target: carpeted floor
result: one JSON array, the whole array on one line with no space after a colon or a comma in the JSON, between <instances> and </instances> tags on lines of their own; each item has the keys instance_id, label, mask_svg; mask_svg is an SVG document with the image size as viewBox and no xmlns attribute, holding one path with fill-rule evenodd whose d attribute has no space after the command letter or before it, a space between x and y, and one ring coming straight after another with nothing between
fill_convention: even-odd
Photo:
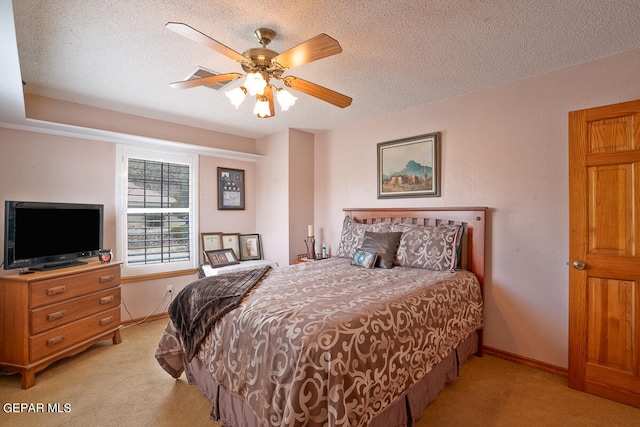
<instances>
[{"instance_id":1,"label":"carpeted floor","mask_svg":"<svg viewBox=\"0 0 640 427\"><path fill-rule=\"evenodd\" d=\"M183 377L176 381L163 371L155 361L154 350L167 320L158 320L143 327L133 326L122 330L123 343L114 347L108 340L77 356L58 362L36 375L36 385L28 390L21 390L19 375L0 376L0 401L3 406L0 415L0 425L21 426L206 426L219 427L219 424L208 419L210 404L195 386L189 386ZM564 378L490 356L479 358L473 357L464 365L461 378L446 387L435 402L429 405L416 427L442 426L640 426L640 409L635 408L569 389ZM34 410L41 404L45 409L56 404L61 412L10 412L15 405L22 403L31 404Z\"/></svg>"}]
</instances>

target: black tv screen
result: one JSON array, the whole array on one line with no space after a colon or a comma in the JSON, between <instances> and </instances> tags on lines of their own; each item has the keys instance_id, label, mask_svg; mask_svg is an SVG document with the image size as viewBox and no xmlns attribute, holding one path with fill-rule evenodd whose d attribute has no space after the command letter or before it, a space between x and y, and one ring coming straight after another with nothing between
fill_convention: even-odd
<instances>
[{"instance_id":1,"label":"black tv screen","mask_svg":"<svg viewBox=\"0 0 640 427\"><path fill-rule=\"evenodd\" d=\"M5 201L5 269L28 268L35 270L59 268L83 263L80 258L96 256L102 245L103 225L103 205L95 204L61 203Z\"/></svg>"}]
</instances>

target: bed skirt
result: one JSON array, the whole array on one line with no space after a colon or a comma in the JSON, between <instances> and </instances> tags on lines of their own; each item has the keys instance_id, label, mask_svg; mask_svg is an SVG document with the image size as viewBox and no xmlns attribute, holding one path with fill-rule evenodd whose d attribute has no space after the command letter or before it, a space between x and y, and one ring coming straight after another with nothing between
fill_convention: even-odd
<instances>
[{"instance_id":1,"label":"bed skirt","mask_svg":"<svg viewBox=\"0 0 640 427\"><path fill-rule=\"evenodd\" d=\"M478 346L478 334L474 333L470 336L438 364L434 366L430 372L380 413L376 415L369 427L413 427L416 421L422 414L427 405L436 399L439 392L445 387L446 383L454 381L458 378L460 367L470 356L477 352ZM262 427L257 418L241 398L229 391L223 386L213 381L209 373L198 357L194 357L189 363L185 363L186 368L185 372L189 384L196 384L202 392L213 404L210 418L219 421L222 427Z\"/></svg>"}]
</instances>

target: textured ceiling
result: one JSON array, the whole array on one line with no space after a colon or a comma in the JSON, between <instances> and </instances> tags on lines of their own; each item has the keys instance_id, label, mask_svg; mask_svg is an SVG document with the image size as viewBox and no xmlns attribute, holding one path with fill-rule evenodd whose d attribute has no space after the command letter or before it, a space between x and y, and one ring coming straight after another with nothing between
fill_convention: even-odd
<instances>
[{"instance_id":1,"label":"textured ceiling","mask_svg":"<svg viewBox=\"0 0 640 427\"><path fill-rule=\"evenodd\" d=\"M619 1L591 0L423 0L419 1L379 0L352 2L343 0L261 1L244 0L222 1L201 0L179 1L154 0L13 0L14 13L21 74L26 92L249 137L265 136L289 128L317 132L533 76L640 47L640 7L637 0ZM169 88L168 83L184 79L197 65L220 73L242 72L239 63L164 28L168 21L185 23L239 52L259 46L252 33L259 27L273 28L278 35L268 47L280 53L322 32L340 41L343 53L289 70L285 75L293 75L353 97L352 106L342 109L296 91L297 104L285 113L277 110L275 118L259 119L252 114L252 102L244 102L237 111L222 92L202 87L182 90ZM234 81L227 88L240 85Z\"/></svg>"}]
</instances>

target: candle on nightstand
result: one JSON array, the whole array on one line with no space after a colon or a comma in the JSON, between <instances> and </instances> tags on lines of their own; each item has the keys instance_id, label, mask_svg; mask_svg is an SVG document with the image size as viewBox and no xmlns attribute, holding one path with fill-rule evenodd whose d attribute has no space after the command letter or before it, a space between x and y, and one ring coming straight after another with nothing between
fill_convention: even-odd
<instances>
[{"instance_id":1,"label":"candle on nightstand","mask_svg":"<svg viewBox=\"0 0 640 427\"><path fill-rule=\"evenodd\" d=\"M314 236L313 225L308 225L308 237Z\"/></svg>"}]
</instances>

